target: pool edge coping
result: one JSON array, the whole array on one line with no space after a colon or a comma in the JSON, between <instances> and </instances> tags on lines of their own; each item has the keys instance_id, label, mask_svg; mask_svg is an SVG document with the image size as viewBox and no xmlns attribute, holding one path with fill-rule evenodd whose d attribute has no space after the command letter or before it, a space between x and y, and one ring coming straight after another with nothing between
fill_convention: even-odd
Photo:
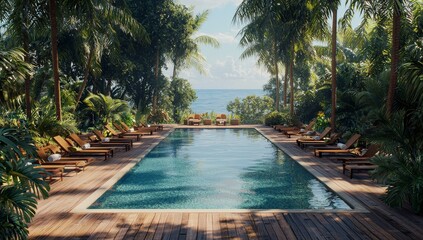
<instances>
[{"instance_id":1,"label":"pool edge coping","mask_svg":"<svg viewBox=\"0 0 423 240\"><path fill-rule=\"evenodd\" d=\"M317 171L313 169L296 157L287 153L287 149L284 148L277 143L258 128L261 125L254 125L234 127L227 127L205 128L200 126L195 128L177 125L179 126L172 127L168 132L161 136L144 151L133 160L132 160L116 173L114 176L104 183L84 200L70 211L72 213L129 213L168 212L177 213L186 212L201 213L205 212L234 213L247 213L251 212L276 213L356 213L368 213L369 211L352 196L343 192L343 189L340 189L337 184L332 183L330 179L315 174ZM176 129L254 129L279 149L286 154L303 167L319 181L323 183L328 188L335 193L353 209L89 209L90 206L97 200L108 190L114 186L125 174L137 164L143 160L145 156L149 153Z\"/></svg>"}]
</instances>

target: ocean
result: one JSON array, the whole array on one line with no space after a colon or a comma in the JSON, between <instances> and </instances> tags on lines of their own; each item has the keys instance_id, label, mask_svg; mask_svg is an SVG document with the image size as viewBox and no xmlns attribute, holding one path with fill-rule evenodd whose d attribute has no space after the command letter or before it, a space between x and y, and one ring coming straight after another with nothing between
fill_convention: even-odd
<instances>
[{"instance_id":1,"label":"ocean","mask_svg":"<svg viewBox=\"0 0 423 240\"><path fill-rule=\"evenodd\" d=\"M196 89L197 99L191 106L192 111L195 113L202 113L214 111L216 113L228 113L226 108L229 102L234 100L236 97L243 98L250 95L263 96L265 95L262 89Z\"/></svg>"}]
</instances>

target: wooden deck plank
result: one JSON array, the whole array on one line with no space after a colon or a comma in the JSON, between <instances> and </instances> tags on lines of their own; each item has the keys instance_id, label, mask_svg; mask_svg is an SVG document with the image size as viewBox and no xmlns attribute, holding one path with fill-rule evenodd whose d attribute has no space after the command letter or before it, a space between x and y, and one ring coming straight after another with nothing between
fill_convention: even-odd
<instances>
[{"instance_id":1,"label":"wooden deck plank","mask_svg":"<svg viewBox=\"0 0 423 240\"><path fill-rule=\"evenodd\" d=\"M187 228L187 232L186 237L187 240L191 240L196 239L197 235L198 228L198 224L199 214L197 213L190 213L189 216Z\"/></svg>"},{"instance_id":2,"label":"wooden deck plank","mask_svg":"<svg viewBox=\"0 0 423 240\"><path fill-rule=\"evenodd\" d=\"M303 238L347 239L351 238L372 239L420 239L423 234L423 217L411 214L409 212L391 208L381 201L380 196L385 193L385 188L367 179L350 179L342 174L340 164L333 160L326 158L316 158L308 151L304 151L296 146L294 137L289 139L270 128L259 126L260 131L290 156L313 173L323 178L333 187L337 188L349 197L354 199L368 209L370 213L264 213L260 212L242 213L213 212L195 213L188 212L176 213L157 212L147 213L74 213L70 211L128 164L136 162L145 151L158 142L171 128L142 138L142 142L136 142L129 152L119 151L114 157L107 161L98 160L91 165L82 173L68 172L65 176L64 181L57 181L51 184L50 198L40 201L35 218L30 225L30 239L58 239L69 238L96 239L100 238L131 239L184 239L188 238L213 239L231 238L236 239L269 239L286 237L288 239ZM192 218L192 214L196 214L198 218Z\"/></svg>"}]
</instances>

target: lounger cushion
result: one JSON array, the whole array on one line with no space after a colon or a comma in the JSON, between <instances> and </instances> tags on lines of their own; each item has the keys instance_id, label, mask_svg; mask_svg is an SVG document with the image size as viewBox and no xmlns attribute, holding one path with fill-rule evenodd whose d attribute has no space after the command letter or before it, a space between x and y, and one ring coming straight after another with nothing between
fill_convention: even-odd
<instances>
[{"instance_id":1,"label":"lounger cushion","mask_svg":"<svg viewBox=\"0 0 423 240\"><path fill-rule=\"evenodd\" d=\"M316 140L320 140L320 137L318 136L314 136L313 139Z\"/></svg>"},{"instance_id":2,"label":"lounger cushion","mask_svg":"<svg viewBox=\"0 0 423 240\"><path fill-rule=\"evenodd\" d=\"M61 159L61 154L51 154L48 158L47 160L50 162L53 162Z\"/></svg>"},{"instance_id":3,"label":"lounger cushion","mask_svg":"<svg viewBox=\"0 0 423 240\"><path fill-rule=\"evenodd\" d=\"M300 130L300 133L304 133L305 131L304 127L303 129L302 127Z\"/></svg>"},{"instance_id":4,"label":"lounger cushion","mask_svg":"<svg viewBox=\"0 0 423 240\"><path fill-rule=\"evenodd\" d=\"M339 148L343 150L347 149L347 146L346 145L342 143L338 143L337 146Z\"/></svg>"},{"instance_id":5,"label":"lounger cushion","mask_svg":"<svg viewBox=\"0 0 423 240\"><path fill-rule=\"evenodd\" d=\"M106 137L107 138L102 139L102 142L110 142L110 138Z\"/></svg>"},{"instance_id":6,"label":"lounger cushion","mask_svg":"<svg viewBox=\"0 0 423 240\"><path fill-rule=\"evenodd\" d=\"M86 150L84 149L89 149L91 147L90 143L85 143L82 147L82 149Z\"/></svg>"}]
</instances>

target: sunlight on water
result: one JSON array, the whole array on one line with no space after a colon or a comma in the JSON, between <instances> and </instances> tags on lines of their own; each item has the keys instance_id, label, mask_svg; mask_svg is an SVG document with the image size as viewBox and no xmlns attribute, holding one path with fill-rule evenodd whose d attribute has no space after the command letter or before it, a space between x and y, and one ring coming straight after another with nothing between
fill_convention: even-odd
<instances>
[{"instance_id":1,"label":"sunlight on water","mask_svg":"<svg viewBox=\"0 0 423 240\"><path fill-rule=\"evenodd\" d=\"M119 181L113 188L108 191L94 204L89 208L138 209L338 209L349 209L348 205L335 194L317 180L306 170L286 155L254 129L177 129L172 133L155 148L138 164Z\"/></svg>"}]
</instances>

